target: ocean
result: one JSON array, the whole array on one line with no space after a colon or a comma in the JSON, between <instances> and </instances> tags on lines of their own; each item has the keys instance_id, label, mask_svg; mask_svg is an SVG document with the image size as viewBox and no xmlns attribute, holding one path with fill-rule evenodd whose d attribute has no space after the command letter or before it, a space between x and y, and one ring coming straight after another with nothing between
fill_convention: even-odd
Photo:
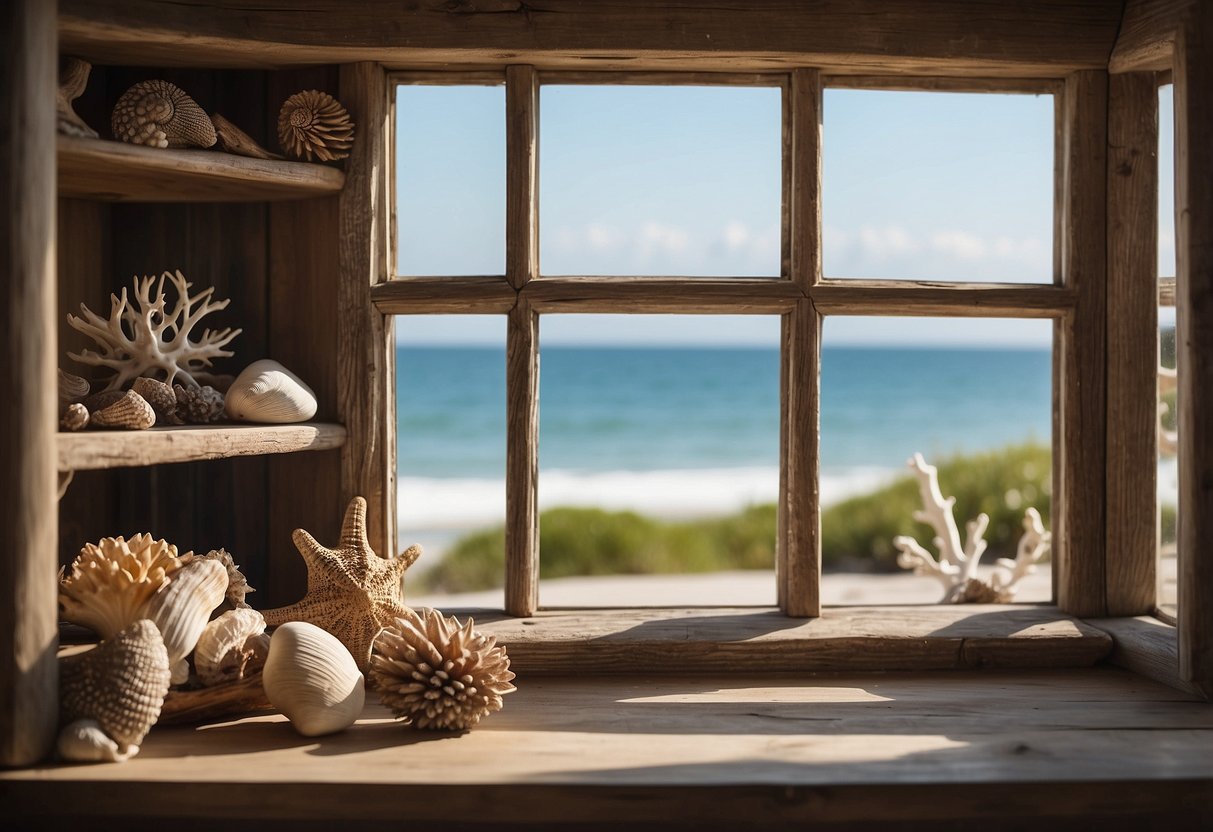
<instances>
[{"instance_id":1,"label":"ocean","mask_svg":"<svg viewBox=\"0 0 1213 832\"><path fill-rule=\"evenodd\" d=\"M540 506L595 505L669 517L719 514L776 498L779 478L779 351L773 348L601 347L543 346L540 377ZM900 474L912 453L921 451L929 461L1030 440L1051 441L1051 355L1048 349L984 349L901 347L844 347L823 347L821 390L821 491L824 504L870 489ZM400 536L440 551L460 532L500 522L504 515L505 418L505 356L501 348L401 346L397 354L399 514Z\"/></svg>"}]
</instances>

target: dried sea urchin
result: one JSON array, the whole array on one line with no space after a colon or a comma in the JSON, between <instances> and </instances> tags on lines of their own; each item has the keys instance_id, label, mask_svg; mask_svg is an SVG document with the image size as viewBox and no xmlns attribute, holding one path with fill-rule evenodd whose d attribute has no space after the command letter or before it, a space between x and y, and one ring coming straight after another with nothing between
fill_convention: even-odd
<instances>
[{"instance_id":1,"label":"dried sea urchin","mask_svg":"<svg viewBox=\"0 0 1213 832\"><path fill-rule=\"evenodd\" d=\"M329 94L315 90L305 90L291 96L283 103L278 120L278 137L281 148L290 156L297 159L331 161L347 158L353 143L354 126L346 109Z\"/></svg>"},{"instance_id":2,"label":"dried sea urchin","mask_svg":"<svg viewBox=\"0 0 1213 832\"><path fill-rule=\"evenodd\" d=\"M461 626L456 618L446 618L437 610L423 609L420 613L411 609L382 631L375 641L367 679L379 692L381 702L409 724L418 728L457 730L472 727L484 716L502 708L502 696L516 689L510 682L516 675L509 670L509 660L504 648L495 645L495 638L474 631L472 618Z\"/></svg>"}]
</instances>

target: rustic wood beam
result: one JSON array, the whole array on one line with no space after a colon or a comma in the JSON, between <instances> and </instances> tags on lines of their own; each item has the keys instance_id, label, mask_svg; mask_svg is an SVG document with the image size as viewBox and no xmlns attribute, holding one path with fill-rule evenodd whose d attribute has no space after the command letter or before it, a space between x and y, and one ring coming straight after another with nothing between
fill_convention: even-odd
<instances>
[{"instance_id":1,"label":"rustic wood beam","mask_svg":"<svg viewBox=\"0 0 1213 832\"><path fill-rule=\"evenodd\" d=\"M538 316L528 301L522 299L509 313L507 333L506 372L506 448L505 612L514 616L531 616L538 610L539 557L538 532L538 445L539 325Z\"/></svg>"},{"instance_id":2,"label":"rustic wood beam","mask_svg":"<svg viewBox=\"0 0 1213 832\"><path fill-rule=\"evenodd\" d=\"M980 317L1060 318L1075 306L1076 293L1071 287L1033 284L996 284L857 279L834 279L823 281L809 290L815 304L822 314L921 316L956 315Z\"/></svg>"},{"instance_id":3,"label":"rustic wood beam","mask_svg":"<svg viewBox=\"0 0 1213 832\"><path fill-rule=\"evenodd\" d=\"M762 314L778 314L789 311L803 294L800 288L790 281L761 278L716 278L600 277L539 278L525 286L520 294L541 313Z\"/></svg>"},{"instance_id":4,"label":"rustic wood beam","mask_svg":"<svg viewBox=\"0 0 1213 832\"><path fill-rule=\"evenodd\" d=\"M404 277L376 285L371 289L371 299L380 313L397 315L418 314L505 314L513 308L517 300L517 292L504 277L486 276L462 277L437 276L433 277Z\"/></svg>"},{"instance_id":5,"label":"rustic wood beam","mask_svg":"<svg viewBox=\"0 0 1213 832\"><path fill-rule=\"evenodd\" d=\"M1114 73L1171 70L1176 34L1182 22L1199 0L1127 0L1121 25L1109 62L1109 71Z\"/></svg>"}]
</instances>

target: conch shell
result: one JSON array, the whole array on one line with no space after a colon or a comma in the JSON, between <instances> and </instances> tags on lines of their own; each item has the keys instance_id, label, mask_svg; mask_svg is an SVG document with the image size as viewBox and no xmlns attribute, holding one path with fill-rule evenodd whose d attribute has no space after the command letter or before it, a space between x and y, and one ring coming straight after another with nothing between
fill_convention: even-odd
<instances>
[{"instance_id":1,"label":"conch shell","mask_svg":"<svg viewBox=\"0 0 1213 832\"><path fill-rule=\"evenodd\" d=\"M264 359L255 362L244 369L235 380L226 394L225 412L232 420L280 424L306 421L316 415L317 401L314 392L292 372L276 361Z\"/></svg>"},{"instance_id":2,"label":"conch shell","mask_svg":"<svg viewBox=\"0 0 1213 832\"><path fill-rule=\"evenodd\" d=\"M346 109L329 94L315 90L305 90L289 97L281 108L278 121L278 136L280 145L287 154L297 159L329 161L347 158L353 143L354 126Z\"/></svg>"},{"instance_id":3,"label":"conch shell","mask_svg":"<svg viewBox=\"0 0 1213 832\"><path fill-rule=\"evenodd\" d=\"M115 401L91 412L91 424L102 427L117 427L135 430L144 430L154 426L156 419L156 414L152 407L144 398L134 391L126 391Z\"/></svg>"},{"instance_id":4,"label":"conch shell","mask_svg":"<svg viewBox=\"0 0 1213 832\"><path fill-rule=\"evenodd\" d=\"M208 686L239 680L255 672L263 666L267 657L270 639L265 633L266 623L261 614L250 607L243 607L224 613L206 625L194 648L194 662L199 681Z\"/></svg>"},{"instance_id":5,"label":"conch shell","mask_svg":"<svg viewBox=\"0 0 1213 832\"><path fill-rule=\"evenodd\" d=\"M213 146L217 139L214 127L204 110L187 94L175 85L163 80L149 80L135 84L124 93L114 107L111 122L114 137L129 143L161 148L200 147L205 148Z\"/></svg>"},{"instance_id":6,"label":"conch shell","mask_svg":"<svg viewBox=\"0 0 1213 832\"><path fill-rule=\"evenodd\" d=\"M311 737L338 732L351 725L361 713L365 698L364 679L349 651L334 636L314 625L304 622L289 622L278 627L271 638L269 653L263 672L263 685L270 702L287 716L298 733Z\"/></svg>"},{"instance_id":7,"label":"conch shell","mask_svg":"<svg viewBox=\"0 0 1213 832\"><path fill-rule=\"evenodd\" d=\"M193 650L208 622L210 613L223 602L227 583L226 569L216 560L194 559L190 563L175 573L166 587L151 598L146 611L147 617L154 622L162 634L172 675L172 684L182 684L188 680L189 670L186 658Z\"/></svg>"},{"instance_id":8,"label":"conch shell","mask_svg":"<svg viewBox=\"0 0 1213 832\"><path fill-rule=\"evenodd\" d=\"M134 621L146 617L146 605L157 592L193 555L178 557L177 547L161 539L153 539L150 534L137 534L128 541L122 537L101 539L98 544L86 544L71 565L66 577L61 570L59 599L62 617L66 620L92 629L104 639L111 638Z\"/></svg>"},{"instance_id":9,"label":"conch shell","mask_svg":"<svg viewBox=\"0 0 1213 832\"><path fill-rule=\"evenodd\" d=\"M68 726L60 736L59 752L70 760L124 759L135 754L145 735L158 718L169 684L168 658L160 633L151 621L140 618L88 652L60 660L60 721ZM94 731L99 731L117 746L108 752ZM91 720L96 727L77 724L81 720ZM89 745L103 748L88 750Z\"/></svg>"}]
</instances>

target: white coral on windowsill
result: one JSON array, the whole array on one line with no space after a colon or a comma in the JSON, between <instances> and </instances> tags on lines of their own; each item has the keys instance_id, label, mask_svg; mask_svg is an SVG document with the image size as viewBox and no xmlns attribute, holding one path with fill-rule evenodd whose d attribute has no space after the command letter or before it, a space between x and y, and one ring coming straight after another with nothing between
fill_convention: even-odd
<instances>
[{"instance_id":1,"label":"white coral on windowsill","mask_svg":"<svg viewBox=\"0 0 1213 832\"><path fill-rule=\"evenodd\" d=\"M243 331L239 329L204 330L199 340L190 340L191 332L205 315L227 308L230 300L212 301L213 287L191 297L189 291L191 285L179 270L174 273L165 272L159 278L148 276L133 279L134 304L129 303L126 288L119 296L111 294L111 310L108 318L103 318L81 304L81 317L68 314L68 324L93 339L102 349L98 352L87 350L68 356L82 364L113 369L116 373L108 382L105 390L119 390L139 376L149 376L171 384L178 380L194 388L212 379L206 371L214 358L231 357L234 353L222 348ZM166 309L165 282L167 278L176 290L177 299L171 311Z\"/></svg>"}]
</instances>

